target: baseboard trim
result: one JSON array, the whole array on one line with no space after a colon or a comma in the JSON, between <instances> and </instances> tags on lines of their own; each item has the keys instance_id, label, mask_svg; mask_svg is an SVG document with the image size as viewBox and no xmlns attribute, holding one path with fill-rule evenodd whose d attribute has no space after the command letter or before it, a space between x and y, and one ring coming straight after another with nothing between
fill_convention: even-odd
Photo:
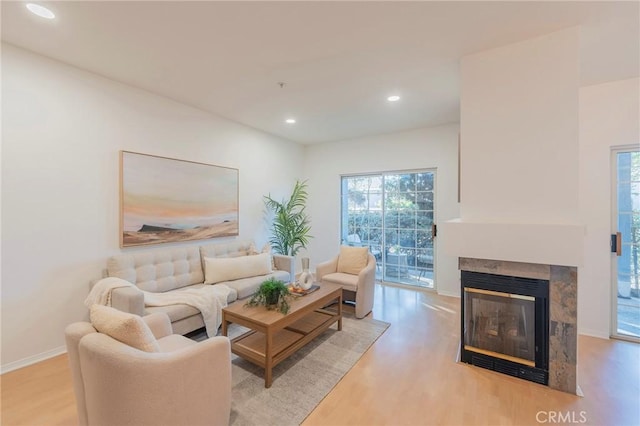
<instances>
[{"instance_id":1,"label":"baseboard trim","mask_svg":"<svg viewBox=\"0 0 640 426\"><path fill-rule=\"evenodd\" d=\"M460 298L460 294L458 293L449 292L445 291L437 291L438 295L447 296L449 297Z\"/></svg>"},{"instance_id":2,"label":"baseboard trim","mask_svg":"<svg viewBox=\"0 0 640 426\"><path fill-rule=\"evenodd\" d=\"M609 340L610 338L609 334L603 334L603 333L592 330L578 330L578 335L582 335L599 338Z\"/></svg>"},{"instance_id":3,"label":"baseboard trim","mask_svg":"<svg viewBox=\"0 0 640 426\"><path fill-rule=\"evenodd\" d=\"M5 364L0 367L0 374L4 374L8 372L12 371L37 363L60 355L66 353L66 346L62 346L36 355L35 355L19 360L15 361Z\"/></svg>"}]
</instances>

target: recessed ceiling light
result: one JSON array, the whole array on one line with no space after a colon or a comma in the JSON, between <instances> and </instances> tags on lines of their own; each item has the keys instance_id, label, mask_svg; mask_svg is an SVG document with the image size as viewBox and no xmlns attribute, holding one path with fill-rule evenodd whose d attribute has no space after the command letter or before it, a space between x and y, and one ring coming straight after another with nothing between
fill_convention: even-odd
<instances>
[{"instance_id":1,"label":"recessed ceiling light","mask_svg":"<svg viewBox=\"0 0 640 426\"><path fill-rule=\"evenodd\" d=\"M29 3L25 5L29 11L43 18L50 19L51 19L55 18L55 14L52 11L45 7L37 4L31 3Z\"/></svg>"},{"instance_id":2,"label":"recessed ceiling light","mask_svg":"<svg viewBox=\"0 0 640 426\"><path fill-rule=\"evenodd\" d=\"M296 122L297 121L293 118L289 118L284 121L288 124L295 124Z\"/></svg>"},{"instance_id":3,"label":"recessed ceiling light","mask_svg":"<svg viewBox=\"0 0 640 426\"><path fill-rule=\"evenodd\" d=\"M387 100L391 102L395 102L399 100L400 100L400 96L396 95L392 95L387 98Z\"/></svg>"}]
</instances>

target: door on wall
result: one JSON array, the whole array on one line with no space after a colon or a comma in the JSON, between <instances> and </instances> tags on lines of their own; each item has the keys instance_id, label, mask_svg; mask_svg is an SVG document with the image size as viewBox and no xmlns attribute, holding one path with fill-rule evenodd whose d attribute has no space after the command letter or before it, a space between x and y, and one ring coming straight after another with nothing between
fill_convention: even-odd
<instances>
[{"instance_id":1,"label":"door on wall","mask_svg":"<svg viewBox=\"0 0 640 426\"><path fill-rule=\"evenodd\" d=\"M636 148L615 150L613 154L614 175L613 184L613 221L612 250L616 255L613 262L612 309L612 336L640 342L640 296L639 291L640 275L640 151Z\"/></svg>"},{"instance_id":2,"label":"door on wall","mask_svg":"<svg viewBox=\"0 0 640 426\"><path fill-rule=\"evenodd\" d=\"M396 172L342 177L341 222L341 234L342 244L362 246L367 246L377 261L376 278L379 280L435 289L434 258L434 212L435 170L424 170L412 172Z\"/></svg>"}]
</instances>

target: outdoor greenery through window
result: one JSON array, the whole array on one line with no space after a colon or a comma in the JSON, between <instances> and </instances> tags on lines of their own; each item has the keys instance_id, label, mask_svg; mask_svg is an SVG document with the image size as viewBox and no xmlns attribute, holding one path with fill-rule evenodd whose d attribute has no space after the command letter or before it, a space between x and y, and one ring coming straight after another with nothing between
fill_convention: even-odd
<instances>
[{"instance_id":1,"label":"outdoor greenery through window","mask_svg":"<svg viewBox=\"0 0 640 426\"><path fill-rule=\"evenodd\" d=\"M346 176L342 178L342 244L367 246L378 262L377 278L387 281L435 288L434 277L434 256L432 226L434 222L434 203L435 171L419 171L415 172L389 173L355 176Z\"/></svg>"}]
</instances>

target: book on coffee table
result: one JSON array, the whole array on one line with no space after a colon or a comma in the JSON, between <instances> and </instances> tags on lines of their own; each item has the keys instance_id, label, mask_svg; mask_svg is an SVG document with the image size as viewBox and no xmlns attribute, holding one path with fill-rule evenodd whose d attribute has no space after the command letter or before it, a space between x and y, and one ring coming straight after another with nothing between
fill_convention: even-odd
<instances>
[{"instance_id":1,"label":"book on coffee table","mask_svg":"<svg viewBox=\"0 0 640 426\"><path fill-rule=\"evenodd\" d=\"M301 288L297 287L292 286L294 285L289 285L289 290L292 295L297 296L303 296L313 292L319 289L319 285L313 284L309 289L305 290Z\"/></svg>"}]
</instances>

